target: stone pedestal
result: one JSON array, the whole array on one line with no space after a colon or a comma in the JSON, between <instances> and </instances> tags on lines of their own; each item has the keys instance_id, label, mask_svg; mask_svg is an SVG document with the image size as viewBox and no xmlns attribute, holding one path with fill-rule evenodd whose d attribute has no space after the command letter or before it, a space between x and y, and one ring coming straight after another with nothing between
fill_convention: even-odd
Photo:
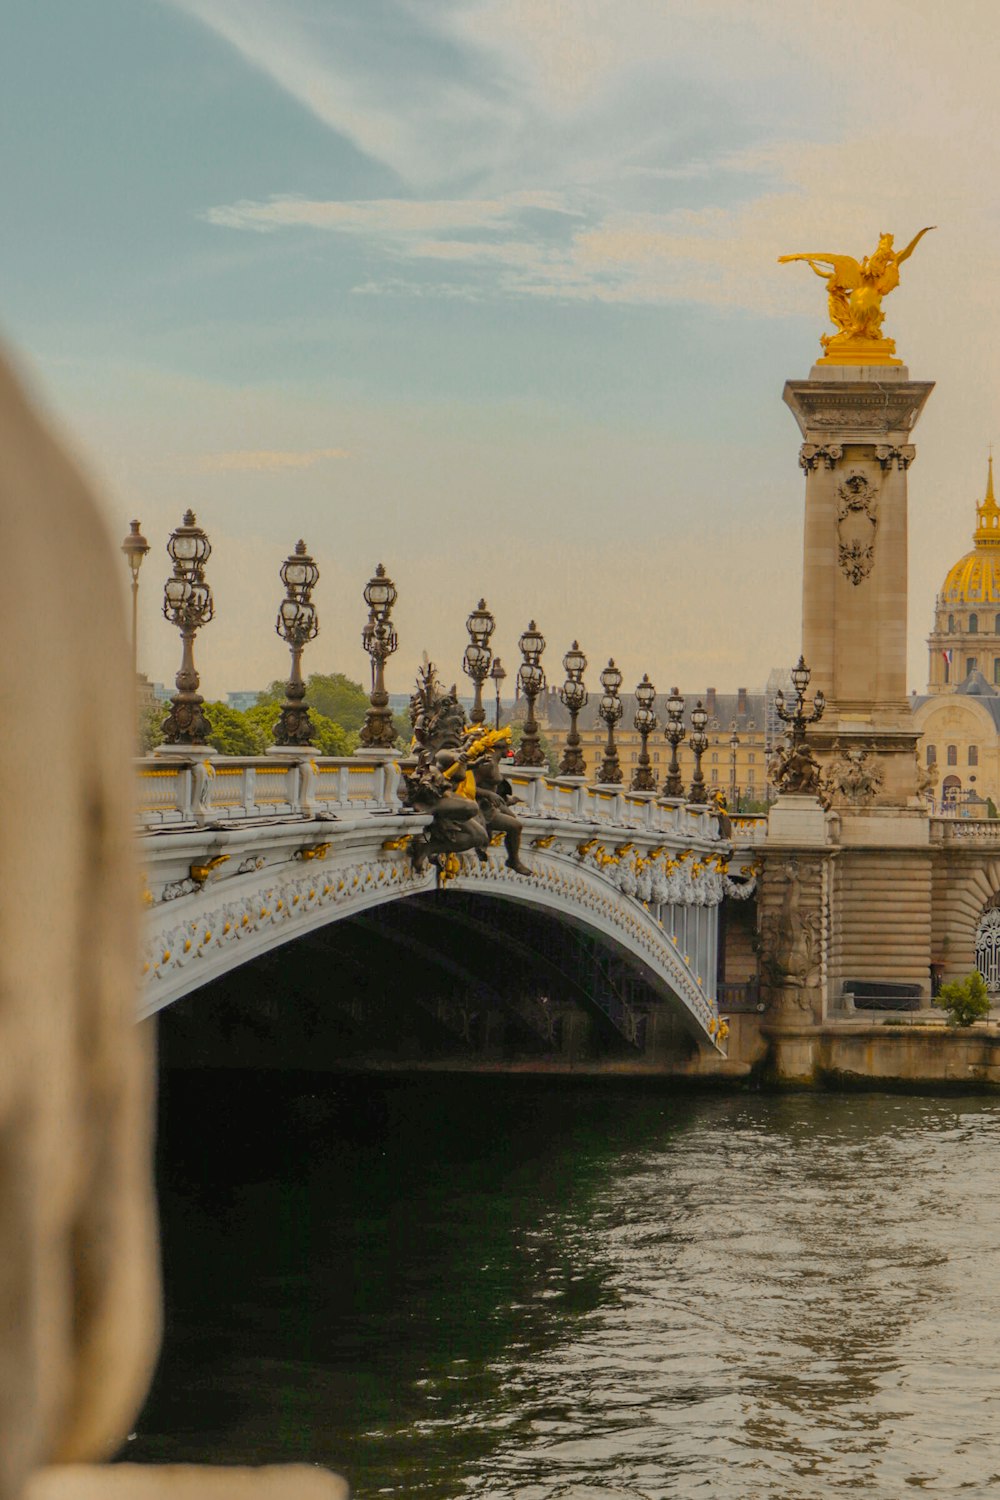
<instances>
[{"instance_id":1,"label":"stone pedestal","mask_svg":"<svg viewBox=\"0 0 1000 1500\"><path fill-rule=\"evenodd\" d=\"M802 650L812 673L811 690L823 690L829 703L822 723L810 734L810 745L821 760L829 758L837 741L841 750L857 747L874 752L883 768L884 783L875 801L888 806L905 806L916 794L916 741L906 689L907 567L907 471L916 454L910 438L933 384L911 381L905 366L815 366L808 380L787 382L783 393L804 437L799 459L806 476Z\"/></svg>"}]
</instances>

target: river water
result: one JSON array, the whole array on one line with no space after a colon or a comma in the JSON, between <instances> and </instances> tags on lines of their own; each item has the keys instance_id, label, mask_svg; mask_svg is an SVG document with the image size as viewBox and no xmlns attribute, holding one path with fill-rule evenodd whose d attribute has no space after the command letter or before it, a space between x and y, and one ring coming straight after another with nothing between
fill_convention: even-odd
<instances>
[{"instance_id":1,"label":"river water","mask_svg":"<svg viewBox=\"0 0 1000 1500\"><path fill-rule=\"evenodd\" d=\"M455 1077L349 1080L316 1076L192 1073L168 1076L161 1125L160 1163L168 1327L152 1396L122 1457L144 1461L315 1461L347 1474L358 1497L602 1500L670 1497L813 1500L839 1493L896 1499L910 1493L987 1495L1000 1480L1000 1106L987 1099L846 1095L690 1095L662 1085Z\"/></svg>"}]
</instances>

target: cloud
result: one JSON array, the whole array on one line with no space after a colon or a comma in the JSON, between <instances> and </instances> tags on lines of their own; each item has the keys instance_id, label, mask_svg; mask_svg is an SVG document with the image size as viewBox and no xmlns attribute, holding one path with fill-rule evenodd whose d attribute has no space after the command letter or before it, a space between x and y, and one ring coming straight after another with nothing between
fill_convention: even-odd
<instances>
[{"instance_id":1,"label":"cloud","mask_svg":"<svg viewBox=\"0 0 1000 1500\"><path fill-rule=\"evenodd\" d=\"M348 450L337 448L324 448L309 450L237 450L200 456L195 465L196 471L204 473L249 471L261 472L310 469L320 462L348 457Z\"/></svg>"},{"instance_id":2,"label":"cloud","mask_svg":"<svg viewBox=\"0 0 1000 1500\"><path fill-rule=\"evenodd\" d=\"M496 198L425 200L400 198L356 200L311 200L296 196L276 196L264 201L244 200L210 209L202 216L210 223L222 227L270 232L282 228L307 228L357 234L403 236L413 233L463 231L506 226L528 210L561 215L573 214L562 193L534 190L513 192Z\"/></svg>"}]
</instances>

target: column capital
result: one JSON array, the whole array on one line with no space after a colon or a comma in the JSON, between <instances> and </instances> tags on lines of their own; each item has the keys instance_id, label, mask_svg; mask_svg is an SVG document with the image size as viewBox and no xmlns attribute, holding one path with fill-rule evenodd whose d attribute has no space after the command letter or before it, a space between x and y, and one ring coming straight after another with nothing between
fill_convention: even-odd
<instances>
[{"instance_id":1,"label":"column capital","mask_svg":"<svg viewBox=\"0 0 1000 1500\"><path fill-rule=\"evenodd\" d=\"M883 471L890 469L894 463L898 470L906 471L915 458L916 450L915 445L911 444L894 445L886 444L878 444L875 450L875 455Z\"/></svg>"},{"instance_id":2,"label":"column capital","mask_svg":"<svg viewBox=\"0 0 1000 1500\"><path fill-rule=\"evenodd\" d=\"M801 468L807 472L814 470L823 462L829 470L833 470L843 455L843 447L839 444L818 444L806 442L801 445L799 455L799 463Z\"/></svg>"}]
</instances>

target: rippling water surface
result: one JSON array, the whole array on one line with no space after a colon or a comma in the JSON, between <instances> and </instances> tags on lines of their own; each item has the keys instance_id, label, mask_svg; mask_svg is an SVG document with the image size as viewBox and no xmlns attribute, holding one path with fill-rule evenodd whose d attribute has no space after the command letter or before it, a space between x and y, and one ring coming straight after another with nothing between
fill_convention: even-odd
<instances>
[{"instance_id":1,"label":"rippling water surface","mask_svg":"<svg viewBox=\"0 0 1000 1500\"><path fill-rule=\"evenodd\" d=\"M987 1495L1000 1480L1000 1197L1000 1107L988 1100L816 1095L694 1097L644 1083L606 1086L517 1079L340 1080L187 1074L169 1080L160 1141L168 1328L155 1389L123 1457L154 1461L318 1461L348 1474L357 1496L555 1500L670 1497L812 1500L842 1492L897 1500L909 1493Z\"/></svg>"}]
</instances>

